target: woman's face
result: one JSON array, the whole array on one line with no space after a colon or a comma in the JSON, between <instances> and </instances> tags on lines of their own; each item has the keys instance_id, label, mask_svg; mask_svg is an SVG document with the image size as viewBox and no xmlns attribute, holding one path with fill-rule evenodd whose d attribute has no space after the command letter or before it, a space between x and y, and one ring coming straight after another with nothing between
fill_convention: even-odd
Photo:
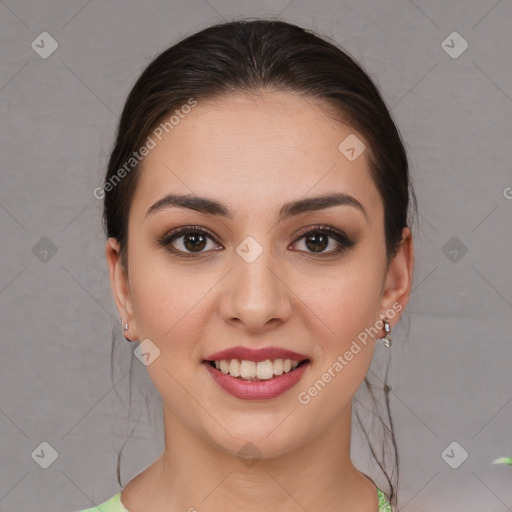
<instances>
[{"instance_id":1,"label":"woman's face","mask_svg":"<svg viewBox=\"0 0 512 512\"><path fill-rule=\"evenodd\" d=\"M352 398L368 370L376 341L365 329L383 336L381 316L393 312L393 326L406 302L406 259L398 257L396 265L387 273L382 200L370 176L366 151L354 159L348 142L338 148L349 135L365 140L350 128L327 118L319 103L290 93L268 92L257 97L238 94L211 101L201 101L168 132L145 157L129 215L127 281L117 264L113 239L107 244L116 300L124 321L129 321L128 337L144 341L143 350L149 353L147 370L164 400L165 414L214 445L235 454L249 440L266 456L285 453L309 441L335 425L346 425ZM273 347L298 353L310 360L297 368L301 379L278 376L260 383L229 376L205 363L214 353L235 347L259 349ZM224 215L207 203L189 208L164 202L150 211L151 207L168 195L202 197L223 207ZM353 199L327 205L310 199L336 194ZM279 373L280 361L260 365L261 375ZM187 233L168 236L173 229L188 227ZM243 362L244 371L254 368L254 363ZM237 363L229 368L236 374Z\"/></svg>"}]
</instances>

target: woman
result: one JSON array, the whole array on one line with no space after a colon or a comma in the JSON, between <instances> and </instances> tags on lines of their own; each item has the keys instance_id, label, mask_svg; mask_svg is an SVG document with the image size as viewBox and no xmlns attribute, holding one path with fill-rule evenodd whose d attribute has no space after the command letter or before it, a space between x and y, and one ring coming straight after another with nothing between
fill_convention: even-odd
<instances>
[{"instance_id":1,"label":"woman","mask_svg":"<svg viewBox=\"0 0 512 512\"><path fill-rule=\"evenodd\" d=\"M136 351L163 400L165 452L109 500L93 510L107 512L264 510L362 512L390 511L396 500L396 483L381 460L375 458L390 485L388 496L351 463L351 421L353 396L366 378L378 339L391 346L391 331L409 301L414 263L413 241L407 218L412 191L405 152L398 132L373 82L349 56L332 44L298 27L280 21L234 21L205 29L164 51L143 72L127 98L104 184L94 195L104 198L104 222L108 239L106 250L112 288L126 340L140 342ZM385 401L389 411L389 386L384 385Z\"/></svg>"}]
</instances>

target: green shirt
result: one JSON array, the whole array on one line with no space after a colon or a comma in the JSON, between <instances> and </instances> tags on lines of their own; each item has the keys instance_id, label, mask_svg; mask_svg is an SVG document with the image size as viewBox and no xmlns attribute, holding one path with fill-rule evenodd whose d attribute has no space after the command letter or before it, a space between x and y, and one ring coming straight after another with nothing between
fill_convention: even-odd
<instances>
[{"instance_id":1,"label":"green shirt","mask_svg":"<svg viewBox=\"0 0 512 512\"><path fill-rule=\"evenodd\" d=\"M81 511L79 512L129 512L123 505L121 501L121 493L119 492L107 501L101 504L96 507ZM379 512L392 512L392 510L388 500L385 494L381 490L377 488L377 493L379 501Z\"/></svg>"}]
</instances>

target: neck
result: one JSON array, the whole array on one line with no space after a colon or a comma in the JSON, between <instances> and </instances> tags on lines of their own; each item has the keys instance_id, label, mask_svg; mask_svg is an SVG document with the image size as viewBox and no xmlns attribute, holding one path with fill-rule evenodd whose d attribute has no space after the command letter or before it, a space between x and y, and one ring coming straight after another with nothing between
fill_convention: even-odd
<instances>
[{"instance_id":1,"label":"neck","mask_svg":"<svg viewBox=\"0 0 512 512\"><path fill-rule=\"evenodd\" d=\"M350 407L323 432L292 450L272 457L256 456L253 460L243 459L207 441L205 437L182 423L169 408L164 407L165 441L165 451L145 473L144 485L139 485L136 492L129 492L129 483L124 492L123 503L132 512L147 509L165 512L175 510L205 510L231 512L242 510L249 512L259 512L264 509L275 510L309 512L332 510L338 512L358 511L377 512L378 507L375 485L354 467L350 458Z\"/></svg>"}]
</instances>

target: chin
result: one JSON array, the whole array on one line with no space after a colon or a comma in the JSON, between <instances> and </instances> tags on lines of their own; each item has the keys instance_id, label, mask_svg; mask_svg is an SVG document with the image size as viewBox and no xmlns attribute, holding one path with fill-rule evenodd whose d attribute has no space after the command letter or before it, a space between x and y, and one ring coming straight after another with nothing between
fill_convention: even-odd
<instances>
[{"instance_id":1,"label":"chin","mask_svg":"<svg viewBox=\"0 0 512 512\"><path fill-rule=\"evenodd\" d=\"M300 448L300 433L294 433L294 429L290 429L290 425L283 426L281 433L279 426L276 428L279 422L269 422L264 427L258 428L254 426L245 428L242 423L238 429L230 428L228 433L221 429L223 431L218 431L210 437L211 442L218 448L230 455L238 458L249 467L251 459L270 459L289 454Z\"/></svg>"}]
</instances>

